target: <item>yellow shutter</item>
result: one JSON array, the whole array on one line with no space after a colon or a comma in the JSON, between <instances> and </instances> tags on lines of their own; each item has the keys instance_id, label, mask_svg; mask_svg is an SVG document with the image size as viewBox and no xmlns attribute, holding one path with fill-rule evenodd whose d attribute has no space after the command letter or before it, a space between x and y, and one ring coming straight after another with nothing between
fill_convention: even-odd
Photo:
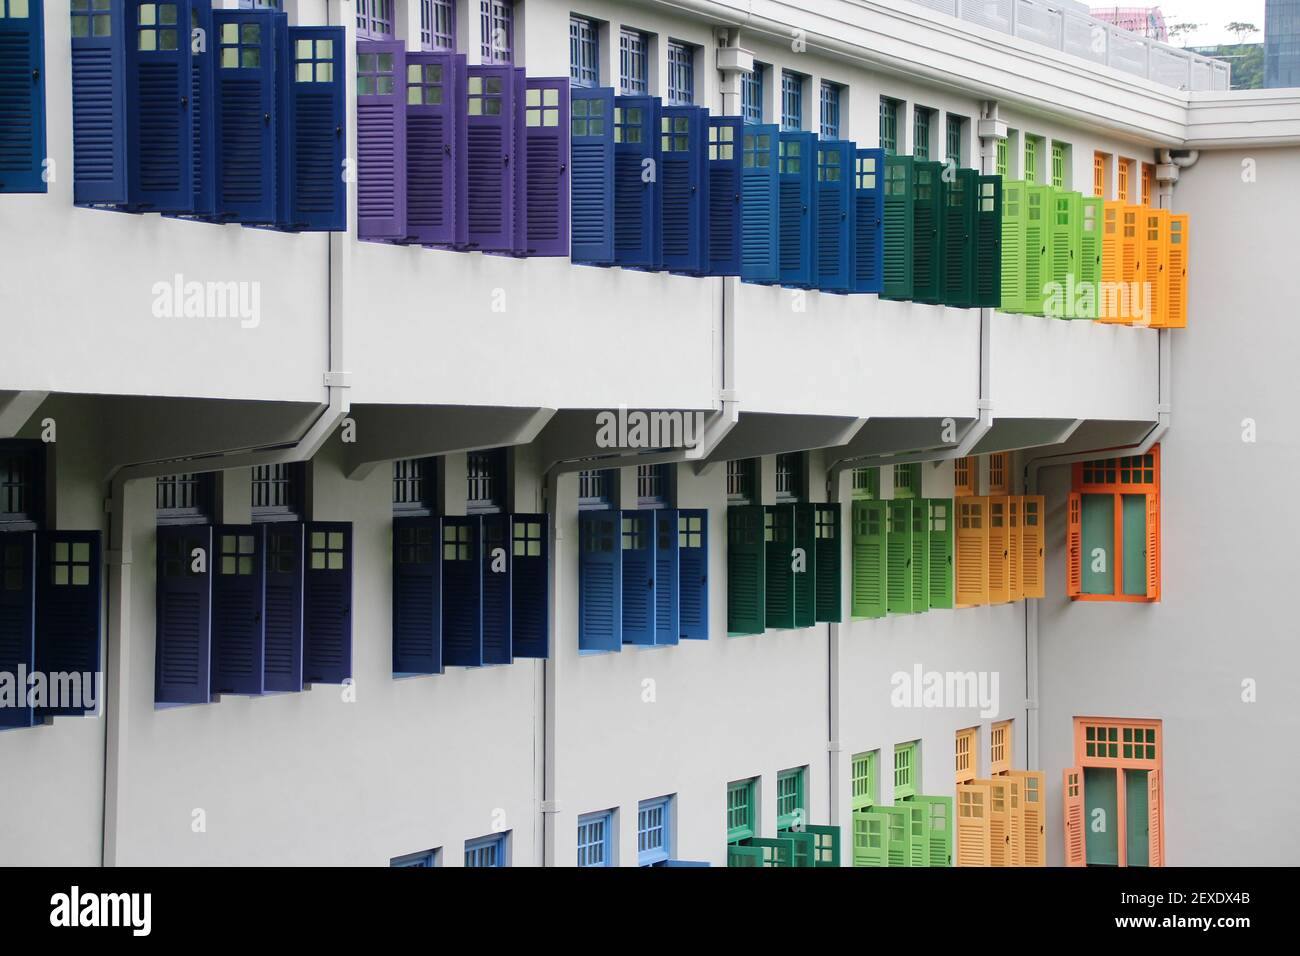
<instances>
[{"instance_id":1,"label":"yellow shutter","mask_svg":"<svg viewBox=\"0 0 1300 956\"><path fill-rule=\"evenodd\" d=\"M959 608L988 604L988 532L986 519L988 499L980 497L957 498L957 517L955 559L955 603Z\"/></svg>"},{"instance_id":2,"label":"yellow shutter","mask_svg":"<svg viewBox=\"0 0 1300 956\"><path fill-rule=\"evenodd\" d=\"M1020 518L1021 552L1020 573L1024 598L1041 598L1045 597L1044 582L1043 523L1045 519L1045 496L1025 496L1021 499Z\"/></svg>"},{"instance_id":3,"label":"yellow shutter","mask_svg":"<svg viewBox=\"0 0 1300 956\"><path fill-rule=\"evenodd\" d=\"M957 784L956 789L957 812L956 829L956 866L990 866L990 789L984 782Z\"/></svg>"},{"instance_id":4,"label":"yellow shutter","mask_svg":"<svg viewBox=\"0 0 1300 956\"><path fill-rule=\"evenodd\" d=\"M1006 603L1009 599L1008 560L1009 547L1008 524L1008 498L1004 496L987 498L988 566L987 570L988 592L987 602L991 604Z\"/></svg>"},{"instance_id":5,"label":"yellow shutter","mask_svg":"<svg viewBox=\"0 0 1300 956\"><path fill-rule=\"evenodd\" d=\"M1023 819L1023 865L1029 867L1042 867L1046 865L1045 854L1044 775L1041 771L1013 771L1009 775L1021 781L1021 792L1020 796Z\"/></svg>"},{"instance_id":6,"label":"yellow shutter","mask_svg":"<svg viewBox=\"0 0 1300 956\"><path fill-rule=\"evenodd\" d=\"M1021 511L1023 500L1021 496L1009 496L1008 501L1008 558L1007 562L1008 572L1009 599L1013 602L1021 600L1024 596L1022 573Z\"/></svg>"}]
</instances>

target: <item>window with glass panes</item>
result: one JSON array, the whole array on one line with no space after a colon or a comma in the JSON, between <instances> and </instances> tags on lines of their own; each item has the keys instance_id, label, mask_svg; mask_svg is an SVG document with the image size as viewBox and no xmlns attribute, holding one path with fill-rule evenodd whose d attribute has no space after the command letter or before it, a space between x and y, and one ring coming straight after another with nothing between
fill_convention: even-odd
<instances>
[{"instance_id":1,"label":"window with glass panes","mask_svg":"<svg viewBox=\"0 0 1300 956\"><path fill-rule=\"evenodd\" d=\"M435 513L436 481L436 459L432 458L397 459L393 463L393 475L392 504L394 513L413 515L429 515Z\"/></svg>"},{"instance_id":2,"label":"window with glass panes","mask_svg":"<svg viewBox=\"0 0 1300 956\"><path fill-rule=\"evenodd\" d=\"M1009 452L991 453L988 458L987 493L991 495L1004 495L1009 493L1010 476L1009 471Z\"/></svg>"},{"instance_id":3,"label":"window with glass panes","mask_svg":"<svg viewBox=\"0 0 1300 956\"><path fill-rule=\"evenodd\" d=\"M802 473L803 453L785 453L776 455L775 486L775 497L778 502L794 502L801 501L803 496L803 477Z\"/></svg>"},{"instance_id":4,"label":"window with glass panes","mask_svg":"<svg viewBox=\"0 0 1300 956\"><path fill-rule=\"evenodd\" d=\"M1067 161L1069 149L1067 144L1053 141L1051 150L1052 172L1051 184L1057 188L1064 188L1066 184Z\"/></svg>"},{"instance_id":5,"label":"window with glass panes","mask_svg":"<svg viewBox=\"0 0 1300 956\"><path fill-rule=\"evenodd\" d=\"M481 40L481 55L483 64L511 64L513 60L513 0L480 0Z\"/></svg>"},{"instance_id":6,"label":"window with glass panes","mask_svg":"<svg viewBox=\"0 0 1300 956\"><path fill-rule=\"evenodd\" d=\"M1094 760L1157 761L1159 745L1156 728L1152 726L1113 724L1085 724L1083 757Z\"/></svg>"},{"instance_id":7,"label":"window with glass panes","mask_svg":"<svg viewBox=\"0 0 1300 956\"><path fill-rule=\"evenodd\" d=\"M626 94L648 93L648 39L645 34L634 30L623 29L620 33L620 82L621 92Z\"/></svg>"},{"instance_id":8,"label":"window with glass panes","mask_svg":"<svg viewBox=\"0 0 1300 956\"><path fill-rule=\"evenodd\" d=\"M880 102L880 145L887 155L896 155L898 151L898 115L900 111L900 101L887 97L882 96Z\"/></svg>"},{"instance_id":9,"label":"window with glass panes","mask_svg":"<svg viewBox=\"0 0 1300 956\"><path fill-rule=\"evenodd\" d=\"M962 151L963 134L966 120L962 117L948 114L946 121L946 157L949 162L957 166L961 166L963 159Z\"/></svg>"},{"instance_id":10,"label":"window with glass panes","mask_svg":"<svg viewBox=\"0 0 1300 956\"><path fill-rule=\"evenodd\" d=\"M486 837L466 842L465 846L464 863L465 867L506 867L506 834L496 836Z\"/></svg>"},{"instance_id":11,"label":"window with glass panes","mask_svg":"<svg viewBox=\"0 0 1300 956\"><path fill-rule=\"evenodd\" d=\"M862 499L879 499L879 467L863 467L852 469L852 497Z\"/></svg>"},{"instance_id":12,"label":"window with glass panes","mask_svg":"<svg viewBox=\"0 0 1300 956\"><path fill-rule=\"evenodd\" d=\"M671 797L663 797L641 802L638 807L637 829L638 835L638 866L654 866L666 861L670 858Z\"/></svg>"},{"instance_id":13,"label":"window with glass panes","mask_svg":"<svg viewBox=\"0 0 1300 956\"><path fill-rule=\"evenodd\" d=\"M282 520L296 520L301 516L303 468L302 463L282 463L252 467L251 479L251 516L253 521Z\"/></svg>"},{"instance_id":14,"label":"window with glass panes","mask_svg":"<svg viewBox=\"0 0 1300 956\"><path fill-rule=\"evenodd\" d=\"M612 865L611 854L611 831L612 813L607 811L579 816L577 827L577 867L607 867Z\"/></svg>"},{"instance_id":15,"label":"window with glass panes","mask_svg":"<svg viewBox=\"0 0 1300 956\"><path fill-rule=\"evenodd\" d=\"M806 825L805 788L806 768L796 768L779 772L777 780L777 829L789 829Z\"/></svg>"},{"instance_id":16,"label":"window with glass panes","mask_svg":"<svg viewBox=\"0 0 1300 956\"><path fill-rule=\"evenodd\" d=\"M390 860L390 867L399 868L433 868L437 866L437 857L438 851L435 849L394 858Z\"/></svg>"},{"instance_id":17,"label":"window with glass panes","mask_svg":"<svg viewBox=\"0 0 1300 956\"><path fill-rule=\"evenodd\" d=\"M1024 174L1023 178L1026 183L1035 183L1039 182L1038 168L1041 138L1027 135L1024 140Z\"/></svg>"},{"instance_id":18,"label":"window with glass panes","mask_svg":"<svg viewBox=\"0 0 1300 956\"><path fill-rule=\"evenodd\" d=\"M990 773L994 775L1007 773L1011 768L1011 721L1003 721L993 725L990 734Z\"/></svg>"},{"instance_id":19,"label":"window with glass panes","mask_svg":"<svg viewBox=\"0 0 1300 956\"><path fill-rule=\"evenodd\" d=\"M571 17L569 23L570 49L570 75L572 84L582 87L594 87L599 83L598 33L597 25L591 20L580 17Z\"/></svg>"},{"instance_id":20,"label":"window with glass panes","mask_svg":"<svg viewBox=\"0 0 1300 956\"><path fill-rule=\"evenodd\" d=\"M1121 157L1118 162L1117 173L1118 178L1117 191L1117 200L1124 202L1132 202L1131 183L1131 176L1135 160Z\"/></svg>"},{"instance_id":21,"label":"window with glass panes","mask_svg":"<svg viewBox=\"0 0 1300 956\"><path fill-rule=\"evenodd\" d=\"M800 74L787 70L782 71L781 127L785 130L803 130L803 93L804 77Z\"/></svg>"},{"instance_id":22,"label":"window with glass panes","mask_svg":"<svg viewBox=\"0 0 1300 956\"><path fill-rule=\"evenodd\" d=\"M914 113L913 147L912 154L918 160L928 161L930 157L930 138L931 128L935 111L927 107L917 106Z\"/></svg>"},{"instance_id":23,"label":"window with glass panes","mask_svg":"<svg viewBox=\"0 0 1300 956\"><path fill-rule=\"evenodd\" d=\"M1005 178L1009 176L1009 147L1007 138L1001 138L997 140L996 149L995 168L997 174Z\"/></svg>"},{"instance_id":24,"label":"window with glass panes","mask_svg":"<svg viewBox=\"0 0 1300 956\"><path fill-rule=\"evenodd\" d=\"M918 792L917 781L917 756L918 744L915 740L907 743L896 745L894 753L894 771L893 778L894 798L895 802L913 796Z\"/></svg>"},{"instance_id":25,"label":"window with glass panes","mask_svg":"<svg viewBox=\"0 0 1300 956\"><path fill-rule=\"evenodd\" d=\"M41 453L39 446L22 443L0 442L0 530L14 531L21 530L35 530L40 521L39 506L40 487L39 466Z\"/></svg>"},{"instance_id":26,"label":"window with glass panes","mask_svg":"<svg viewBox=\"0 0 1300 956\"><path fill-rule=\"evenodd\" d=\"M500 512L506 489L506 461L504 449L489 450L467 453L467 514Z\"/></svg>"},{"instance_id":27,"label":"window with glass panes","mask_svg":"<svg viewBox=\"0 0 1300 956\"><path fill-rule=\"evenodd\" d=\"M1124 486L1149 486L1154 489L1156 482L1156 457L1154 453L1149 452L1140 456L1128 456L1117 458L1083 461L1080 472L1082 486L1107 486L1111 487Z\"/></svg>"},{"instance_id":28,"label":"window with glass panes","mask_svg":"<svg viewBox=\"0 0 1300 956\"><path fill-rule=\"evenodd\" d=\"M1152 194L1155 182L1155 166L1144 162L1141 167L1141 188L1140 201L1142 205L1149 206L1151 202ZM1300 25L1300 21L1296 22Z\"/></svg>"},{"instance_id":29,"label":"window with glass panes","mask_svg":"<svg viewBox=\"0 0 1300 956\"><path fill-rule=\"evenodd\" d=\"M726 485L729 504L748 504L756 502L758 498L757 485L757 458L728 460L727 465Z\"/></svg>"},{"instance_id":30,"label":"window with glass panes","mask_svg":"<svg viewBox=\"0 0 1300 956\"><path fill-rule=\"evenodd\" d=\"M834 83L823 81L820 90L820 136L824 139L840 139L840 117L841 87Z\"/></svg>"},{"instance_id":31,"label":"window with glass panes","mask_svg":"<svg viewBox=\"0 0 1300 956\"><path fill-rule=\"evenodd\" d=\"M742 76L742 117L746 123L761 123L763 119L763 82L764 72L769 67L756 61L752 71Z\"/></svg>"},{"instance_id":32,"label":"window with glass panes","mask_svg":"<svg viewBox=\"0 0 1300 956\"><path fill-rule=\"evenodd\" d=\"M679 105L689 105L694 103L694 47L678 41L670 40L668 44L668 99L670 104Z\"/></svg>"},{"instance_id":33,"label":"window with glass panes","mask_svg":"<svg viewBox=\"0 0 1300 956\"><path fill-rule=\"evenodd\" d=\"M156 518L159 523L207 523L211 516L213 476L209 473L180 473L167 476L161 476L156 479Z\"/></svg>"},{"instance_id":34,"label":"window with glass panes","mask_svg":"<svg viewBox=\"0 0 1300 956\"><path fill-rule=\"evenodd\" d=\"M395 61L393 53L358 53L357 58L357 95L387 95L393 92L395 84L401 78L395 76Z\"/></svg>"},{"instance_id":35,"label":"window with glass panes","mask_svg":"<svg viewBox=\"0 0 1300 956\"><path fill-rule=\"evenodd\" d=\"M1096 197L1104 198L1106 194L1106 167L1107 155L1101 152L1094 152L1093 181L1093 196Z\"/></svg>"},{"instance_id":36,"label":"window with glass panes","mask_svg":"<svg viewBox=\"0 0 1300 956\"><path fill-rule=\"evenodd\" d=\"M920 491L921 469L918 463L897 464L893 468L894 498L920 498Z\"/></svg>"},{"instance_id":37,"label":"window with glass panes","mask_svg":"<svg viewBox=\"0 0 1300 956\"><path fill-rule=\"evenodd\" d=\"M358 38L389 39L394 38L393 0L356 0L356 30Z\"/></svg>"},{"instance_id":38,"label":"window with glass panes","mask_svg":"<svg viewBox=\"0 0 1300 956\"><path fill-rule=\"evenodd\" d=\"M758 834L754 815L757 777L745 780L728 783L727 792L727 834L728 842L734 842L754 837Z\"/></svg>"},{"instance_id":39,"label":"window with glass panes","mask_svg":"<svg viewBox=\"0 0 1300 956\"><path fill-rule=\"evenodd\" d=\"M71 0L71 34L72 38L97 37L108 37L112 35L112 16L109 0Z\"/></svg>"},{"instance_id":40,"label":"window with glass panes","mask_svg":"<svg viewBox=\"0 0 1300 956\"><path fill-rule=\"evenodd\" d=\"M965 783L978 777L977 766L977 728L968 728L956 731L955 742L955 783Z\"/></svg>"},{"instance_id":41,"label":"window with glass panes","mask_svg":"<svg viewBox=\"0 0 1300 956\"><path fill-rule=\"evenodd\" d=\"M872 751L857 754L852 757L851 772L852 809L861 809L875 806L877 783L876 769L879 751Z\"/></svg>"},{"instance_id":42,"label":"window with glass panes","mask_svg":"<svg viewBox=\"0 0 1300 956\"><path fill-rule=\"evenodd\" d=\"M974 486L975 464L974 458L969 456L954 460L954 496L957 497L974 495Z\"/></svg>"},{"instance_id":43,"label":"window with glass panes","mask_svg":"<svg viewBox=\"0 0 1300 956\"><path fill-rule=\"evenodd\" d=\"M637 499L639 507L661 507L667 505L669 494L670 473L668 464L638 465L636 478L637 482Z\"/></svg>"},{"instance_id":44,"label":"window with glass panes","mask_svg":"<svg viewBox=\"0 0 1300 956\"><path fill-rule=\"evenodd\" d=\"M420 34L421 48L427 51L454 51L455 47L454 5L453 0L421 0L420 10L421 14Z\"/></svg>"}]
</instances>

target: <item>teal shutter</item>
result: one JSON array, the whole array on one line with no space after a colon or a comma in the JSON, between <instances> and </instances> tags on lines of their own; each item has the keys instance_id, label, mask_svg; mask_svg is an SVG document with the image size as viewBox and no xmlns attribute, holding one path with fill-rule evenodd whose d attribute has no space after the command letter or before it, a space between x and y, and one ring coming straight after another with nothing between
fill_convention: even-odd
<instances>
[{"instance_id":1,"label":"teal shutter","mask_svg":"<svg viewBox=\"0 0 1300 956\"><path fill-rule=\"evenodd\" d=\"M973 275L974 265L972 251L977 245L973 240L976 184L976 173L971 169L958 169L943 172L940 192L942 205L941 232L942 254L940 260L941 283L940 298L945 305L958 308L968 308L974 306Z\"/></svg>"},{"instance_id":2,"label":"teal shutter","mask_svg":"<svg viewBox=\"0 0 1300 956\"><path fill-rule=\"evenodd\" d=\"M817 867L840 867L840 828L836 826L806 825L805 830L815 838L813 865Z\"/></svg>"},{"instance_id":3,"label":"teal shutter","mask_svg":"<svg viewBox=\"0 0 1300 956\"><path fill-rule=\"evenodd\" d=\"M761 634L765 628L765 578L764 507L759 505L729 507L727 513L728 536L727 569L727 625L729 634L738 635Z\"/></svg>"},{"instance_id":4,"label":"teal shutter","mask_svg":"<svg viewBox=\"0 0 1300 956\"><path fill-rule=\"evenodd\" d=\"M871 500L855 500L852 504L852 583L851 614L853 618L879 618L885 616L887 607L885 588L886 582L887 556L885 527L887 502Z\"/></svg>"},{"instance_id":5,"label":"teal shutter","mask_svg":"<svg viewBox=\"0 0 1300 956\"><path fill-rule=\"evenodd\" d=\"M842 544L840 530L840 505L814 505L815 513L816 550L814 563L816 578L816 620L824 622L842 622L841 573L841 560Z\"/></svg>"},{"instance_id":6,"label":"teal shutter","mask_svg":"<svg viewBox=\"0 0 1300 956\"><path fill-rule=\"evenodd\" d=\"M983 308L999 308L1002 298L1002 178L995 176L975 176L977 192L975 199L975 228L972 249L974 280L974 305Z\"/></svg>"},{"instance_id":7,"label":"teal shutter","mask_svg":"<svg viewBox=\"0 0 1300 956\"><path fill-rule=\"evenodd\" d=\"M909 301L913 296L913 281L912 268L914 241L913 190L913 161L911 157L887 156L885 162L884 203L884 298Z\"/></svg>"},{"instance_id":8,"label":"teal shutter","mask_svg":"<svg viewBox=\"0 0 1300 956\"><path fill-rule=\"evenodd\" d=\"M940 279L941 183L943 165L937 162L916 162L913 167L913 254L912 258L913 288L912 298L917 302L936 303L941 301Z\"/></svg>"},{"instance_id":9,"label":"teal shutter","mask_svg":"<svg viewBox=\"0 0 1300 956\"><path fill-rule=\"evenodd\" d=\"M815 511L812 504L798 504L794 507L794 545L799 551L798 559L801 570L794 570L796 557L790 556L794 589L794 627L812 627L816 622L816 607L817 583Z\"/></svg>"},{"instance_id":10,"label":"teal shutter","mask_svg":"<svg viewBox=\"0 0 1300 956\"><path fill-rule=\"evenodd\" d=\"M930 499L925 502L929 516L927 569L929 580L929 608L953 608L953 503L951 499Z\"/></svg>"},{"instance_id":11,"label":"teal shutter","mask_svg":"<svg viewBox=\"0 0 1300 956\"><path fill-rule=\"evenodd\" d=\"M912 572L912 500L905 499L888 501L886 538L887 542L887 608L890 613L910 613L913 609Z\"/></svg>"},{"instance_id":12,"label":"teal shutter","mask_svg":"<svg viewBox=\"0 0 1300 956\"><path fill-rule=\"evenodd\" d=\"M765 627L770 628L795 628L795 588L792 567L795 532L795 508L791 505L765 506L764 513L765 586Z\"/></svg>"}]
</instances>

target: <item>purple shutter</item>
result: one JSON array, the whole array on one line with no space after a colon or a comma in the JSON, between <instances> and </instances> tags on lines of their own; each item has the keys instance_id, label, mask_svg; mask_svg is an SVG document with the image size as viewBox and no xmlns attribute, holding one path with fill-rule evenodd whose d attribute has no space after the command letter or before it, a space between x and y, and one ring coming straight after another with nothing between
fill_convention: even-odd
<instances>
[{"instance_id":1,"label":"purple shutter","mask_svg":"<svg viewBox=\"0 0 1300 956\"><path fill-rule=\"evenodd\" d=\"M468 68L466 96L467 112L467 153L468 173L458 196L464 200L468 222L468 243L470 247L485 251L510 252L513 244L513 215L514 171L511 165L515 124L512 106L514 78L513 68L506 66L475 66Z\"/></svg>"},{"instance_id":2,"label":"purple shutter","mask_svg":"<svg viewBox=\"0 0 1300 956\"><path fill-rule=\"evenodd\" d=\"M456 159L463 146L457 138L458 116L457 104L465 93L457 81L463 78L463 56L451 53L410 53L405 57L408 68L406 110L407 240L424 244L450 245L455 242Z\"/></svg>"},{"instance_id":3,"label":"purple shutter","mask_svg":"<svg viewBox=\"0 0 1300 956\"><path fill-rule=\"evenodd\" d=\"M525 116L525 135L523 162L527 180L524 216L525 254L533 256L567 256L569 252L570 183L569 162L570 123L569 109L570 99L568 78L528 78L521 111Z\"/></svg>"},{"instance_id":4,"label":"purple shutter","mask_svg":"<svg viewBox=\"0 0 1300 956\"><path fill-rule=\"evenodd\" d=\"M525 256L527 243L525 219L528 187L525 158L526 150L525 103L527 79L524 68L516 66L513 70L511 93L513 102L512 113L514 125L513 138L514 145L510 158L509 166L513 169L512 186L512 253L517 256Z\"/></svg>"},{"instance_id":5,"label":"purple shutter","mask_svg":"<svg viewBox=\"0 0 1300 956\"><path fill-rule=\"evenodd\" d=\"M357 149L358 233L362 239L403 239L406 233L406 189L405 56L403 42L359 40L357 44L358 82L357 111L358 136Z\"/></svg>"}]
</instances>

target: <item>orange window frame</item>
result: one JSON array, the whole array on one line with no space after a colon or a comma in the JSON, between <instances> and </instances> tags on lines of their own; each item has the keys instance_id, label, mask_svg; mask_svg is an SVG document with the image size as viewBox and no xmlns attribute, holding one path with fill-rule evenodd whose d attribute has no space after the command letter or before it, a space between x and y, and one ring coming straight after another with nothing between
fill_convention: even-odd
<instances>
[{"instance_id":1,"label":"orange window frame","mask_svg":"<svg viewBox=\"0 0 1300 956\"><path fill-rule=\"evenodd\" d=\"M1153 791L1159 832L1151 837L1152 854L1148 866L1164 866L1163 725L1160 719L1139 718L1131 719L1085 716L1075 716L1073 729L1075 766L1066 770L1067 785L1074 770L1078 770L1079 793L1065 796L1082 798L1082 770L1089 767L1122 770L1146 770L1154 775ZM1117 835L1119 867L1127 866L1127 843L1125 829L1127 822L1127 797L1123 772L1116 774L1117 790L1117 816L1120 829ZM1134 739L1125 744L1126 734L1134 738L1141 734L1143 740L1140 744ZM1104 741L1097 738L1102 734L1106 735Z\"/></svg>"},{"instance_id":2,"label":"orange window frame","mask_svg":"<svg viewBox=\"0 0 1300 956\"><path fill-rule=\"evenodd\" d=\"M1072 490L1079 493L1100 493L1139 494L1159 492L1161 484L1161 465L1160 446L1158 442L1146 453L1151 462L1136 460L1141 456L1123 456L1107 459L1103 458L1074 463L1072 467Z\"/></svg>"},{"instance_id":3,"label":"orange window frame","mask_svg":"<svg viewBox=\"0 0 1300 956\"><path fill-rule=\"evenodd\" d=\"M1130 189L1134 160L1122 157L1118 161L1118 178L1117 199L1127 203L1132 202L1132 196Z\"/></svg>"},{"instance_id":4,"label":"orange window frame","mask_svg":"<svg viewBox=\"0 0 1300 956\"><path fill-rule=\"evenodd\" d=\"M1004 775L1010 772L1012 764L1013 721L1009 720L993 724L990 733L990 776Z\"/></svg>"},{"instance_id":5,"label":"orange window frame","mask_svg":"<svg viewBox=\"0 0 1300 956\"><path fill-rule=\"evenodd\" d=\"M972 727L958 730L955 735L955 783L962 784L974 780L978 775L978 727Z\"/></svg>"},{"instance_id":6,"label":"orange window frame","mask_svg":"<svg viewBox=\"0 0 1300 956\"><path fill-rule=\"evenodd\" d=\"M1010 493L1010 469L1009 452L991 453L987 456L988 466L986 495L1006 495Z\"/></svg>"},{"instance_id":7,"label":"orange window frame","mask_svg":"<svg viewBox=\"0 0 1300 956\"><path fill-rule=\"evenodd\" d=\"M1093 185L1095 197L1105 198L1106 192L1106 168L1107 154L1098 151L1094 153L1094 181Z\"/></svg>"},{"instance_id":8,"label":"orange window frame","mask_svg":"<svg viewBox=\"0 0 1300 956\"><path fill-rule=\"evenodd\" d=\"M974 484L975 460L972 455L954 460L954 497L969 497L975 494Z\"/></svg>"},{"instance_id":9,"label":"orange window frame","mask_svg":"<svg viewBox=\"0 0 1300 956\"><path fill-rule=\"evenodd\" d=\"M1141 204L1148 207L1150 204L1155 182L1155 165L1148 163L1143 163L1141 167Z\"/></svg>"},{"instance_id":10,"label":"orange window frame","mask_svg":"<svg viewBox=\"0 0 1300 956\"><path fill-rule=\"evenodd\" d=\"M1076 462L1072 467L1072 492L1069 497L1067 523L1067 598L1080 601L1134 603L1155 603L1161 599L1161 538L1160 529L1161 495L1160 446L1157 442L1144 456L1132 456ZM1111 594L1083 594L1082 587L1081 497L1085 495L1115 495L1113 539L1116 544L1111 558L1112 572L1116 586ZM1124 535L1122 498L1125 494L1147 496L1146 551L1147 595L1123 594L1119 583L1123 581Z\"/></svg>"}]
</instances>

